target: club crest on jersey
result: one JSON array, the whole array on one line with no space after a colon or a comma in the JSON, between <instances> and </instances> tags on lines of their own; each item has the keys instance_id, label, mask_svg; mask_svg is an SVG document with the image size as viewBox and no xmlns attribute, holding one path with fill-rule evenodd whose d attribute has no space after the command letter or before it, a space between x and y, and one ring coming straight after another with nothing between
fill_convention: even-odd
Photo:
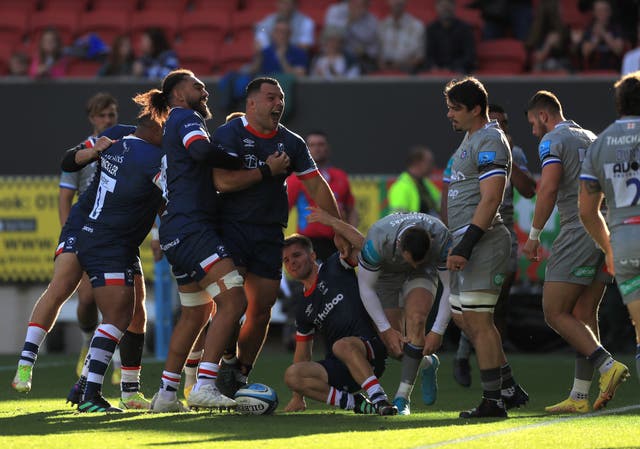
<instances>
[{"instance_id":1,"label":"club crest on jersey","mask_svg":"<svg viewBox=\"0 0 640 449\"><path fill-rule=\"evenodd\" d=\"M255 155L251 154L248 154L244 156L244 167L248 169L253 169L258 167L258 159Z\"/></svg>"},{"instance_id":2,"label":"club crest on jersey","mask_svg":"<svg viewBox=\"0 0 640 449\"><path fill-rule=\"evenodd\" d=\"M70 247L74 246L74 245L76 241L76 237L75 237L71 236L73 237L68 237L66 240L66 246Z\"/></svg>"},{"instance_id":3,"label":"club crest on jersey","mask_svg":"<svg viewBox=\"0 0 640 449\"><path fill-rule=\"evenodd\" d=\"M254 148L255 146L255 141L249 138L244 138L242 141L244 145L245 148Z\"/></svg>"},{"instance_id":4,"label":"club crest on jersey","mask_svg":"<svg viewBox=\"0 0 640 449\"><path fill-rule=\"evenodd\" d=\"M466 159L468 155L468 154L467 150L463 150L460 155L460 159Z\"/></svg>"},{"instance_id":5,"label":"club crest on jersey","mask_svg":"<svg viewBox=\"0 0 640 449\"><path fill-rule=\"evenodd\" d=\"M285 147L283 143L279 142L278 144L277 142L277 150L280 154L281 153L285 152Z\"/></svg>"}]
</instances>

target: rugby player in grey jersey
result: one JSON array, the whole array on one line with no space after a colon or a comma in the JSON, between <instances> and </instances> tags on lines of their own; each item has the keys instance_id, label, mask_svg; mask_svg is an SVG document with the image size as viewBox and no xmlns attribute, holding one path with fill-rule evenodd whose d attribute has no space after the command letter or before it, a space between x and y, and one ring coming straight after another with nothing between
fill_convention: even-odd
<instances>
[{"instance_id":1,"label":"rugby player in grey jersey","mask_svg":"<svg viewBox=\"0 0 640 449\"><path fill-rule=\"evenodd\" d=\"M638 237L640 230L640 124L640 70L627 75L614 84L617 114L621 117L603 131L589 149L583 162L580 177L579 208L580 217L587 231L605 252L607 266L616 279L623 301L627 307L636 331L636 367L640 379L640 241ZM600 377L600 396L609 401L619 385L628 375L628 369L617 361L614 367ZM604 198L607 202L607 219L606 223L599 209Z\"/></svg>"},{"instance_id":2,"label":"rugby player in grey jersey","mask_svg":"<svg viewBox=\"0 0 640 449\"><path fill-rule=\"evenodd\" d=\"M453 247L447 259L447 267L451 274L451 291L450 300L454 321L470 338L475 348L481 375L483 398L478 407L460 413L461 418L507 417L505 401L517 396L528 399L526 393L516 384L502 348L501 337L494 324L493 313L508 267L511 244L510 235L498 211L503 198L506 181L510 175L512 159L507 138L496 121L488 121L488 95L483 85L474 77L448 82L444 92L448 111L446 116L451 120L454 130L466 132L465 137L453 156L448 194L448 224L453 236Z\"/></svg>"},{"instance_id":3,"label":"rugby player in grey jersey","mask_svg":"<svg viewBox=\"0 0 640 449\"><path fill-rule=\"evenodd\" d=\"M541 139L539 146L539 154L542 170L530 236L524 247L524 254L532 261L539 261L539 235L556 203L560 217L560 232L554 242L546 269L542 300L546 323L577 351L574 383L569 398L546 408L549 413L584 413L589 411L588 395L594 370L598 369L602 375L618 365L600 343L597 320L597 311L606 285L612 278L604 269L604 255L589 237L579 220L577 203L580 166L588 147L596 138L595 134L564 118L561 104L553 92L539 91L530 100L527 106L527 116L535 136ZM608 400L602 393L594 404L595 410L603 407Z\"/></svg>"}]
</instances>

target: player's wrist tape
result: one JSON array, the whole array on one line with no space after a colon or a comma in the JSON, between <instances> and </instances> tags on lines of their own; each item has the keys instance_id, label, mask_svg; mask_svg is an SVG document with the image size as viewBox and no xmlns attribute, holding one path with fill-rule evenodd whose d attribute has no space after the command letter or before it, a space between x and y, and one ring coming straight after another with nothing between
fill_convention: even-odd
<instances>
[{"instance_id":1,"label":"player's wrist tape","mask_svg":"<svg viewBox=\"0 0 640 449\"><path fill-rule=\"evenodd\" d=\"M272 173L270 168L268 164L264 164L259 166L259 170L262 176L262 179L266 179L272 177Z\"/></svg>"},{"instance_id":2,"label":"player's wrist tape","mask_svg":"<svg viewBox=\"0 0 640 449\"><path fill-rule=\"evenodd\" d=\"M454 255L461 256L469 260L472 252L473 248L482 237L484 235L485 231L473 224L470 224L463 236L461 240L452 250L451 254Z\"/></svg>"},{"instance_id":3,"label":"player's wrist tape","mask_svg":"<svg viewBox=\"0 0 640 449\"><path fill-rule=\"evenodd\" d=\"M532 226L529 235L529 239L532 240L538 240L539 242L539 237L541 233L541 229L538 229Z\"/></svg>"}]
</instances>

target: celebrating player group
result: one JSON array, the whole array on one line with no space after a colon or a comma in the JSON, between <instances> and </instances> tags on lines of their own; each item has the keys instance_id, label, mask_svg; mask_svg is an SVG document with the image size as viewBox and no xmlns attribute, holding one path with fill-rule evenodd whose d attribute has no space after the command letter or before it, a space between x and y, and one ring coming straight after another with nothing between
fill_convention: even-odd
<instances>
[{"instance_id":1,"label":"celebrating player group","mask_svg":"<svg viewBox=\"0 0 640 449\"><path fill-rule=\"evenodd\" d=\"M503 122L490 119L488 92L473 76L447 83L443 97L453 129L465 133L447 168L446 212L442 219L418 212L392 214L377 221L364 236L341 216L341 209L303 139L280 123L286 102L279 81L266 77L255 78L246 88L246 109L210 134L205 121L211 117L206 86L192 71L180 69L167 74L160 87L133 97L140 109L136 126L115 125L115 104L90 112L95 134L66 153L61 166L65 173L88 172L88 186L67 214L54 259L53 279L34 307L12 386L18 392L29 393L37 355L61 308L87 274L85 294L102 314L102 322L87 326L88 346L67 399L82 413L121 412L126 409L145 409L158 413L181 413L195 409L236 407L235 392L247 385L267 334L271 312L280 288L283 265L292 279L302 284L304 294L295 300L296 342L293 363L282 375L292 394L284 412L304 412L307 398L361 414L410 415L411 394L420 373L423 403L432 405L437 399L438 350L451 317L471 343L476 353L483 393L478 406L460 412L461 419L506 418L509 409L526 405L530 396L516 381L494 321L494 311L513 277L514 237L504 216L505 192L531 178L516 153ZM556 94L546 91L535 92L525 109L534 135L539 138L541 173L531 230L523 252L531 261L539 260L539 236L554 207L558 206L562 226L548 259L543 292L545 321L576 351L575 378L569 397L545 408L548 413L581 413L605 407L631 372L600 344L597 311L605 288L615 280L633 321L640 355L640 108L640 72L631 73L614 83L618 119L598 136L566 118ZM176 279L181 306L158 391L148 400L139 389L146 317L139 247L159 216L159 227L153 231ZM297 233L284 239L289 204L285 179L294 174L312 201L307 219L332 228L336 253L319 262L310 239ZM102 397L103 376L118 346L121 354L121 397L117 408ZM396 395L387 395L380 382L388 357L402 360ZM322 336L328 351L322 360L311 360L314 336ZM588 397L594 371L599 372L599 394L592 404ZM438 313L432 328L426 329L427 316L435 303ZM185 403L178 396L184 374ZM102 113L114 116L112 121L98 119Z\"/></svg>"}]
</instances>

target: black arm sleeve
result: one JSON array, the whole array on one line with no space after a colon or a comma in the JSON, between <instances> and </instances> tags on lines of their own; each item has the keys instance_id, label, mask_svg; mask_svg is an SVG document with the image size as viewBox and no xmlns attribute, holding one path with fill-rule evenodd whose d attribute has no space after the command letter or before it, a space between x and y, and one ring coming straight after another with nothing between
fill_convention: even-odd
<instances>
[{"instance_id":1,"label":"black arm sleeve","mask_svg":"<svg viewBox=\"0 0 640 449\"><path fill-rule=\"evenodd\" d=\"M80 144L66 151L61 162L61 169L66 172L77 172L83 168L91 162L85 163L87 164L80 165L75 162L75 156L78 151L85 148L84 144Z\"/></svg>"},{"instance_id":2,"label":"black arm sleeve","mask_svg":"<svg viewBox=\"0 0 640 449\"><path fill-rule=\"evenodd\" d=\"M201 140L197 140L191 143L188 149L189 153L196 161L205 163L213 167L233 170L236 169L241 169L243 165L240 157L231 155L207 141L203 139Z\"/></svg>"}]
</instances>

